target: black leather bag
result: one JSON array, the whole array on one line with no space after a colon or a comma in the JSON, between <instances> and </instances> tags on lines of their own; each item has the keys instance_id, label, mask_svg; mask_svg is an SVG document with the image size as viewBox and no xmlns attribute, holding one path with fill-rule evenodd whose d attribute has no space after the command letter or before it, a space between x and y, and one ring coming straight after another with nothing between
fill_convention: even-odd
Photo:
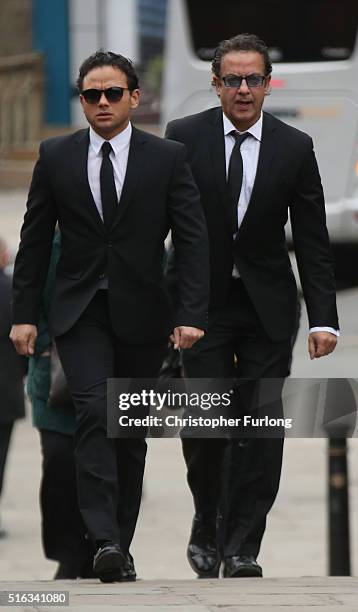
<instances>
[{"instance_id":1,"label":"black leather bag","mask_svg":"<svg viewBox=\"0 0 358 612\"><path fill-rule=\"evenodd\" d=\"M51 351L51 384L49 398L49 404L51 408L64 410L74 410L74 405L67 383L66 379L59 357L55 343L53 343Z\"/></svg>"}]
</instances>

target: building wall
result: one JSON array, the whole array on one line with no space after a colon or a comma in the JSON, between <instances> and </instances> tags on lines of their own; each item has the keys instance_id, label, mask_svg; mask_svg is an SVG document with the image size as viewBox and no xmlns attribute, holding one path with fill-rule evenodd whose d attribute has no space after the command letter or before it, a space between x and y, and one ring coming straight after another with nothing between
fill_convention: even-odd
<instances>
[{"instance_id":1,"label":"building wall","mask_svg":"<svg viewBox=\"0 0 358 612\"><path fill-rule=\"evenodd\" d=\"M0 0L0 56L5 56L23 54L31 51L32 47L31 24L31 0Z\"/></svg>"},{"instance_id":2,"label":"building wall","mask_svg":"<svg viewBox=\"0 0 358 612\"><path fill-rule=\"evenodd\" d=\"M70 77L72 93L71 100L71 124L77 127L85 126L86 122L79 102L75 85L78 74L79 67L85 58L92 54L95 50L103 46L103 16L100 5L99 0L70 0L69 5L69 24L70 56Z\"/></svg>"},{"instance_id":3,"label":"building wall","mask_svg":"<svg viewBox=\"0 0 358 612\"><path fill-rule=\"evenodd\" d=\"M154 57L163 53L163 45L164 41L166 20L167 0L138 0L138 20L140 39L140 52L142 69L145 68L149 61Z\"/></svg>"},{"instance_id":4,"label":"building wall","mask_svg":"<svg viewBox=\"0 0 358 612\"><path fill-rule=\"evenodd\" d=\"M68 125L70 121L70 100L69 59L69 39L68 32L69 28L68 5L68 0L32 0L33 49L43 54L44 60L45 82L45 122L54 125Z\"/></svg>"},{"instance_id":5,"label":"building wall","mask_svg":"<svg viewBox=\"0 0 358 612\"><path fill-rule=\"evenodd\" d=\"M107 0L104 4L104 36L106 48L116 53L119 53L131 59L136 63L138 62L138 38L137 15L137 0L126 0L125 2L116 0Z\"/></svg>"},{"instance_id":6,"label":"building wall","mask_svg":"<svg viewBox=\"0 0 358 612\"><path fill-rule=\"evenodd\" d=\"M100 48L122 54L136 61L138 53L137 14L137 0L69 0L70 55L70 76L72 87L71 112L71 120L73 125L78 127L87 125L74 87L77 77L79 67L84 59Z\"/></svg>"}]
</instances>

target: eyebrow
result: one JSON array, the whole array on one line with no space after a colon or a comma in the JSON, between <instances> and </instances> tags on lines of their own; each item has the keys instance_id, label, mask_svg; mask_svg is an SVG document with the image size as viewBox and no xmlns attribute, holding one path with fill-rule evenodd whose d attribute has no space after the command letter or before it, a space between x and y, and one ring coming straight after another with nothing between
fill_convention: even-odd
<instances>
[{"instance_id":1,"label":"eyebrow","mask_svg":"<svg viewBox=\"0 0 358 612\"><path fill-rule=\"evenodd\" d=\"M246 75L244 75L236 73L231 73L231 72L222 76L238 76L243 77L255 75L260 76L267 76L258 72L252 72Z\"/></svg>"}]
</instances>

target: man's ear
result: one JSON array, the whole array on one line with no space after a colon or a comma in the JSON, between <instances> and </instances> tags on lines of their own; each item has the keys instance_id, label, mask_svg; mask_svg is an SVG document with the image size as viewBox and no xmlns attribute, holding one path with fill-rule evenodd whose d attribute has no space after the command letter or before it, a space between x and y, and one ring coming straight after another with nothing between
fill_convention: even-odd
<instances>
[{"instance_id":1,"label":"man's ear","mask_svg":"<svg viewBox=\"0 0 358 612\"><path fill-rule=\"evenodd\" d=\"M220 80L215 74L214 76L213 74L211 83L214 88L215 88L217 96L220 97L221 89L221 85Z\"/></svg>"},{"instance_id":2,"label":"man's ear","mask_svg":"<svg viewBox=\"0 0 358 612\"><path fill-rule=\"evenodd\" d=\"M270 75L267 77L266 78L265 95L270 95L271 93L271 75Z\"/></svg>"},{"instance_id":3,"label":"man's ear","mask_svg":"<svg viewBox=\"0 0 358 612\"><path fill-rule=\"evenodd\" d=\"M130 93L130 105L132 110L138 107L140 98L140 90L138 89L136 89L131 92Z\"/></svg>"}]
</instances>

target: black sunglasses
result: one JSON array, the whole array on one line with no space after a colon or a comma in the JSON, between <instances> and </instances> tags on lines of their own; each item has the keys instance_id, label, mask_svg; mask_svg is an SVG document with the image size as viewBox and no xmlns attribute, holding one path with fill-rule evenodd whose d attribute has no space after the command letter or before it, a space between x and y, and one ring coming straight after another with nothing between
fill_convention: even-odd
<instances>
[{"instance_id":1,"label":"black sunglasses","mask_svg":"<svg viewBox=\"0 0 358 612\"><path fill-rule=\"evenodd\" d=\"M221 78L223 82L225 87L230 88L230 87L235 88L240 88L243 80L245 80L248 87L251 88L259 87L263 85L267 77L257 74L251 74L246 76L234 75L228 75Z\"/></svg>"},{"instance_id":2,"label":"black sunglasses","mask_svg":"<svg viewBox=\"0 0 358 612\"><path fill-rule=\"evenodd\" d=\"M116 86L114 86L103 90L95 89L94 88L85 90L80 93L88 104L98 104L101 98L102 94L104 94L108 102L119 102L123 96L124 90L129 90L129 88Z\"/></svg>"}]
</instances>

